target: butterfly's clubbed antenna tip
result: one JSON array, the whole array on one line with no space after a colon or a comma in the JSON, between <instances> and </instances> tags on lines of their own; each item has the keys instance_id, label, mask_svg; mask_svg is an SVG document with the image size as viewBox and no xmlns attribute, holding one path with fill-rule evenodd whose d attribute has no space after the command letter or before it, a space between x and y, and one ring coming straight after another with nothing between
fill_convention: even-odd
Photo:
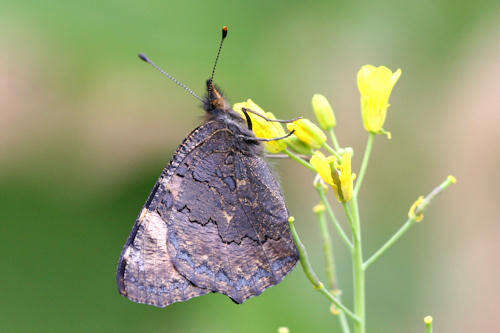
<instances>
[{"instance_id":1,"label":"butterfly's clubbed antenna tip","mask_svg":"<svg viewBox=\"0 0 500 333\"><path fill-rule=\"evenodd\" d=\"M139 53L138 56L139 58L145 62L150 63L150 59L144 54L143 53Z\"/></svg>"}]
</instances>

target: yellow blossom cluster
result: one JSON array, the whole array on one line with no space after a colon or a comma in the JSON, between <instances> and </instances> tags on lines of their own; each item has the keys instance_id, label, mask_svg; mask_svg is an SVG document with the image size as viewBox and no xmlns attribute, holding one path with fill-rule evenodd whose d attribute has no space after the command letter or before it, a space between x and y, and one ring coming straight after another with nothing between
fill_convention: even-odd
<instances>
[{"instance_id":1,"label":"yellow blossom cluster","mask_svg":"<svg viewBox=\"0 0 500 333\"><path fill-rule=\"evenodd\" d=\"M339 201L344 202L351 200L353 193L353 183L356 176L351 172L351 160L354 151L350 148L340 149L336 152L326 144L327 136L323 130L332 131L337 124L333 109L326 97L320 94L314 94L311 103L319 126L310 120L302 118L287 124L287 129L294 134L286 139L276 140L265 142L265 147L268 152L273 154L283 152L288 152L287 148L306 156L311 156L310 161L311 168L315 169L325 183L332 187ZM386 134L390 139L390 133L383 129L389 104L389 98L393 88L401 75L400 69L394 72L384 66L377 67L370 65L365 65L358 71L357 78L358 87L361 97L361 111L364 127L369 132L377 134ZM244 102L236 103L232 108L245 119L244 109L253 111L248 113L253 125L252 129L257 137L268 139L280 138L286 135L283 126L278 122L268 121L276 119L273 113L265 111L250 98ZM335 155L326 156L318 149L326 148ZM254 114L255 112L263 116Z\"/></svg>"}]
</instances>

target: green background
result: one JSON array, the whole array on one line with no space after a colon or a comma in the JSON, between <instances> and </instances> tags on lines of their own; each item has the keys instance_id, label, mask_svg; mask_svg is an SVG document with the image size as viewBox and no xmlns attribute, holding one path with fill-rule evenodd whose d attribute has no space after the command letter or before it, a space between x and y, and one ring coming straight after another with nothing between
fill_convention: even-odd
<instances>
[{"instance_id":1,"label":"green background","mask_svg":"<svg viewBox=\"0 0 500 333\"><path fill-rule=\"evenodd\" d=\"M275 332L279 326L288 326L292 332L339 332L338 320L328 312L328 302L313 290L298 266L283 282L241 305L235 305L225 296L213 294L161 309L133 303L116 293L115 270L119 254L138 213L162 169L186 134L200 123L203 113L198 102L135 57L141 51L201 95L214 59L222 24L230 29L215 79L232 103L250 98L279 117L311 116L310 99L314 93L324 93L333 103L338 121L337 132L341 145L355 148L353 167L358 170L366 136L361 124L355 72L364 64L383 65L404 72L393 92L386 127L394 138L377 137L360 201L366 255L372 253L404 222L408 208L417 196L428 192L451 172L459 182L431 205L424 218L367 273L368 332L424 332L423 316L433 314L437 332L490 332L498 329L497 312L500 301L498 258L499 141L500 11L499 1L198 1L0 1L0 250L2 261L0 272L0 330L8 332L105 332ZM274 162L297 226L318 272L324 280L318 227L310 208L318 201L311 186L312 174L289 160ZM352 307L351 270L347 252L335 234L336 267L346 303ZM339 204L333 203L338 216L342 216Z\"/></svg>"}]
</instances>

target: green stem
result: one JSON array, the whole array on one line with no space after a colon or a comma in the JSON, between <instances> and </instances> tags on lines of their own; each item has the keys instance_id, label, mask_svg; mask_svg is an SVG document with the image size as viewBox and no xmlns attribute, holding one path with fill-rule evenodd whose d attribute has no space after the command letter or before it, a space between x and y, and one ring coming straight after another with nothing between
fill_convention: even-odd
<instances>
[{"instance_id":1,"label":"green stem","mask_svg":"<svg viewBox=\"0 0 500 333\"><path fill-rule=\"evenodd\" d=\"M358 174L356 183L355 188L353 194L354 197L357 197L358 193L363 181L365 175L369 160L373 145L375 134L370 132L368 137L366 146L363 158L362 163L359 174Z\"/></svg>"},{"instance_id":2,"label":"green stem","mask_svg":"<svg viewBox=\"0 0 500 333\"><path fill-rule=\"evenodd\" d=\"M329 290L334 291L337 289L334 266L334 259L333 255L332 242L326 221L324 211L326 207L319 205L315 207L322 238L323 245L322 247L324 255L325 261L325 268L328 281Z\"/></svg>"},{"instance_id":3,"label":"green stem","mask_svg":"<svg viewBox=\"0 0 500 333\"><path fill-rule=\"evenodd\" d=\"M323 188L322 184L319 184L315 186L322 202L326 208L326 209L331 221L336 229L338 233L343 241L352 252L353 246L353 245L345 233L339 222L336 218L329 202L326 196L324 188Z\"/></svg>"},{"instance_id":4,"label":"green stem","mask_svg":"<svg viewBox=\"0 0 500 333\"><path fill-rule=\"evenodd\" d=\"M354 311L356 315L360 320L354 323L354 333L365 333L366 322L365 319L365 272L363 268L363 261L362 246L360 222L358 214L355 213L357 204L356 198L353 198L354 206L348 203L343 203L346 214L350 222L353 235L354 248L352 254L354 285L354 301L355 307Z\"/></svg>"},{"instance_id":5,"label":"green stem","mask_svg":"<svg viewBox=\"0 0 500 333\"><path fill-rule=\"evenodd\" d=\"M432 333L433 331L433 318L430 316L426 316L424 319L424 320L426 327L426 332L428 333Z\"/></svg>"},{"instance_id":6,"label":"green stem","mask_svg":"<svg viewBox=\"0 0 500 333\"><path fill-rule=\"evenodd\" d=\"M287 149L283 152L286 154L292 159L296 161L312 171L316 173L316 171L314 167L309 163L298 156L289 150Z\"/></svg>"},{"instance_id":7,"label":"green stem","mask_svg":"<svg viewBox=\"0 0 500 333\"><path fill-rule=\"evenodd\" d=\"M332 246L332 242L329 231L324 212L326 206L322 205L315 206L315 212L317 215L323 242L323 249L325 261L325 267L326 273L328 280L328 286L330 291L334 294L339 290L336 279L333 250ZM349 326L344 312L340 311L339 316L339 320L343 333L349 333L350 331ZM342 295L338 294L337 298L341 303L341 296Z\"/></svg>"},{"instance_id":8,"label":"green stem","mask_svg":"<svg viewBox=\"0 0 500 333\"><path fill-rule=\"evenodd\" d=\"M417 215L422 214L434 197L435 197L442 192L452 184L453 184L457 181L456 180L453 176L449 175L446 180L436 187L424 198L422 203L415 209L415 215Z\"/></svg>"},{"instance_id":9,"label":"green stem","mask_svg":"<svg viewBox=\"0 0 500 333\"><path fill-rule=\"evenodd\" d=\"M434 197L443 191L449 186L456 181L454 177L448 175L448 178L438 186L433 189L423 200L415 209L413 213L409 214L409 218L407 220L399 230L378 250L363 264L365 270L392 246L398 239L408 231L411 226L415 223L417 219L423 212Z\"/></svg>"},{"instance_id":10,"label":"green stem","mask_svg":"<svg viewBox=\"0 0 500 333\"><path fill-rule=\"evenodd\" d=\"M331 140L335 149L338 150L340 149L340 146L337 139L333 129L332 127L330 130L329 128L329 132Z\"/></svg>"},{"instance_id":11,"label":"green stem","mask_svg":"<svg viewBox=\"0 0 500 333\"><path fill-rule=\"evenodd\" d=\"M344 312L342 311L341 310L339 314L339 319L342 330L345 333L350 333L349 322L348 324L347 318ZM340 302L341 300L341 296L339 294L338 298Z\"/></svg>"},{"instance_id":12,"label":"green stem","mask_svg":"<svg viewBox=\"0 0 500 333\"><path fill-rule=\"evenodd\" d=\"M355 322L359 322L359 318L351 311L346 307L337 299L325 288L323 284L318 278L311 265L305 248L299 237L297 232L294 226L294 221L293 217L289 217L289 223L290 229L295 243L299 252L301 265L306 276L309 280L315 289L317 290L326 297L341 310Z\"/></svg>"},{"instance_id":13,"label":"green stem","mask_svg":"<svg viewBox=\"0 0 500 333\"><path fill-rule=\"evenodd\" d=\"M336 152L336 151L325 142L322 147L324 148L330 153L335 156L340 160L342 157L341 155Z\"/></svg>"},{"instance_id":14,"label":"green stem","mask_svg":"<svg viewBox=\"0 0 500 333\"><path fill-rule=\"evenodd\" d=\"M358 224L360 224L360 222L358 204L357 198L353 199L355 200L351 200L350 205L351 203L351 211L353 215L352 218L358 221Z\"/></svg>"},{"instance_id":15,"label":"green stem","mask_svg":"<svg viewBox=\"0 0 500 333\"><path fill-rule=\"evenodd\" d=\"M404 224L389 240L366 261L363 265L363 267L365 270L374 262L388 249L413 225L415 221L415 219L413 219L409 218Z\"/></svg>"},{"instance_id":16,"label":"green stem","mask_svg":"<svg viewBox=\"0 0 500 333\"><path fill-rule=\"evenodd\" d=\"M363 263L361 231L361 227L358 204L358 193L361 187L368 165L369 160L373 145L374 135L373 133L369 133L360 171L355 186L350 204L344 204L345 210L351 225L354 243L354 248L352 252L353 271L354 283L354 291L355 313L360 318L360 322L356 323L354 328L356 333L365 333L366 328L365 311L365 269Z\"/></svg>"}]
</instances>

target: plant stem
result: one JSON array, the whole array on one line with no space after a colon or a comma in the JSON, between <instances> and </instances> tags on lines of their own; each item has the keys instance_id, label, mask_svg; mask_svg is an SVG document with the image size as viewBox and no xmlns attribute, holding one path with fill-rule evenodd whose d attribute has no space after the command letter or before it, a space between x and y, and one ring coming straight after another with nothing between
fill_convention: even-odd
<instances>
[{"instance_id":1,"label":"plant stem","mask_svg":"<svg viewBox=\"0 0 500 333\"><path fill-rule=\"evenodd\" d=\"M357 179L355 187L353 194L354 197L357 197L357 195L362 184L365 175L369 160L373 145L374 138L375 134L370 132L368 137L366 146L363 158L362 163Z\"/></svg>"},{"instance_id":2,"label":"plant stem","mask_svg":"<svg viewBox=\"0 0 500 333\"><path fill-rule=\"evenodd\" d=\"M335 269L334 262L334 256L332 246L332 242L329 231L324 212L326 206L322 205L317 205L314 210L317 215L322 237L323 243L323 249L325 261L325 268L328 280L328 284L329 290L333 293L339 291L336 279ZM350 331L349 326L344 312L340 311L338 315L339 320L343 333L349 333ZM338 294L337 298L341 303L341 296L342 295Z\"/></svg>"},{"instance_id":3,"label":"plant stem","mask_svg":"<svg viewBox=\"0 0 500 333\"><path fill-rule=\"evenodd\" d=\"M334 265L334 261L331 237L328 228L325 217L324 212L325 207L324 206L316 212L321 233L323 245L322 247L324 255L325 261L325 268L328 281L329 290L334 291L337 287L336 283Z\"/></svg>"},{"instance_id":4,"label":"plant stem","mask_svg":"<svg viewBox=\"0 0 500 333\"><path fill-rule=\"evenodd\" d=\"M341 312L337 315L339 315L339 319L342 330L345 333L350 333L349 322L348 324L347 318L344 312L342 311L338 311ZM341 297L339 294L338 298L341 302Z\"/></svg>"},{"instance_id":5,"label":"plant stem","mask_svg":"<svg viewBox=\"0 0 500 333\"><path fill-rule=\"evenodd\" d=\"M354 248L352 254L354 285L354 305L355 307L354 311L356 315L360 320L354 323L354 333L365 333L366 322L365 321L365 272L363 268L363 259L362 248L361 231L359 217L356 213L357 203L355 197L351 201L355 203L354 207L351 203L343 203L346 214L350 222L353 235Z\"/></svg>"},{"instance_id":6,"label":"plant stem","mask_svg":"<svg viewBox=\"0 0 500 333\"><path fill-rule=\"evenodd\" d=\"M415 210L415 215L417 215L422 214L424 210L425 210L432 199L442 192L452 184L456 183L456 178L451 175L449 175L446 179L446 180L436 187L425 197L423 201Z\"/></svg>"},{"instance_id":7,"label":"plant stem","mask_svg":"<svg viewBox=\"0 0 500 333\"><path fill-rule=\"evenodd\" d=\"M336 218L329 202L325 194L325 191L321 184L317 184L319 185L315 186L322 202L326 208L326 209L331 221L339 234L341 238L348 247L351 252L353 248L353 245L345 233L339 222Z\"/></svg>"},{"instance_id":8,"label":"plant stem","mask_svg":"<svg viewBox=\"0 0 500 333\"><path fill-rule=\"evenodd\" d=\"M365 311L365 270L363 264L362 244L361 233L361 227L358 204L358 193L362 185L363 180L366 173L375 135L373 133L369 133L360 171L353 192L353 196L350 203L344 203L344 208L350 223L353 236L353 246L352 257L353 267L354 289L354 293L355 313L360 319L359 323L355 323L355 333L365 333L366 328Z\"/></svg>"},{"instance_id":9,"label":"plant stem","mask_svg":"<svg viewBox=\"0 0 500 333\"><path fill-rule=\"evenodd\" d=\"M388 249L414 224L415 220L416 219L413 219L409 218L404 224L389 240L366 261L363 265L363 267L365 270L374 262Z\"/></svg>"},{"instance_id":10,"label":"plant stem","mask_svg":"<svg viewBox=\"0 0 500 333\"><path fill-rule=\"evenodd\" d=\"M311 265L305 248L299 237L297 232L294 226L294 221L293 217L289 217L289 223L290 229L295 243L299 252L301 265L306 276L312 284L315 289L325 296L334 304L348 316L356 322L360 319L351 311L340 302L330 293L326 289L323 284L318 278Z\"/></svg>"},{"instance_id":11,"label":"plant stem","mask_svg":"<svg viewBox=\"0 0 500 333\"><path fill-rule=\"evenodd\" d=\"M424 319L424 320L426 327L426 332L428 333L432 333L433 331L433 318L430 316L426 316Z\"/></svg>"},{"instance_id":12,"label":"plant stem","mask_svg":"<svg viewBox=\"0 0 500 333\"><path fill-rule=\"evenodd\" d=\"M409 218L407 220L399 230L378 250L363 264L365 270L383 254L387 250L416 222L416 218L423 212L434 197L443 191L449 186L456 181L454 177L448 175L448 178L438 186L433 189L423 200L421 204L417 207L415 209L413 214L409 214Z\"/></svg>"},{"instance_id":13,"label":"plant stem","mask_svg":"<svg viewBox=\"0 0 500 333\"><path fill-rule=\"evenodd\" d=\"M338 153L331 147L325 142L323 145L323 149L324 148L330 153L335 156L339 159L341 159L342 158L340 154Z\"/></svg>"},{"instance_id":14,"label":"plant stem","mask_svg":"<svg viewBox=\"0 0 500 333\"><path fill-rule=\"evenodd\" d=\"M340 149L340 146L337 139L333 129L332 127L329 131L330 137L332 142L335 149L338 150Z\"/></svg>"},{"instance_id":15,"label":"plant stem","mask_svg":"<svg viewBox=\"0 0 500 333\"><path fill-rule=\"evenodd\" d=\"M285 149L284 153L286 154L292 159L296 161L312 171L316 173L316 171L314 167L309 163L298 156L294 153L287 149Z\"/></svg>"}]
</instances>

